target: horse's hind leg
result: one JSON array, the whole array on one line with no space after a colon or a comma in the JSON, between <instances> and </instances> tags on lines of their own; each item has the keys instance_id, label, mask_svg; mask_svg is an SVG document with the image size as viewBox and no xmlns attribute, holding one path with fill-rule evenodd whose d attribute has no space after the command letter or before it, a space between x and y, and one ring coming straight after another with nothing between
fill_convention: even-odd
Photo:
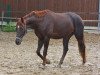
<instances>
[{"instance_id":1,"label":"horse's hind leg","mask_svg":"<svg viewBox=\"0 0 100 75\"><path fill-rule=\"evenodd\" d=\"M58 67L61 67L61 65L63 62L65 57L68 50L68 45L69 39L67 38L63 38L63 54L58 65Z\"/></svg>"},{"instance_id":2,"label":"horse's hind leg","mask_svg":"<svg viewBox=\"0 0 100 75\"><path fill-rule=\"evenodd\" d=\"M84 36L75 36L78 42L79 51L81 56L83 60L83 65L86 61L86 58L85 49Z\"/></svg>"}]
</instances>

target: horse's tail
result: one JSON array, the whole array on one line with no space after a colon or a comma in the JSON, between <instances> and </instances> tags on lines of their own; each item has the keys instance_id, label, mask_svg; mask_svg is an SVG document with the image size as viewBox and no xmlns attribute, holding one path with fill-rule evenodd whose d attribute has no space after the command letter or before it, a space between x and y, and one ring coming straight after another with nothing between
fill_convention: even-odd
<instances>
[{"instance_id":1,"label":"horse's tail","mask_svg":"<svg viewBox=\"0 0 100 75\"><path fill-rule=\"evenodd\" d=\"M81 17L76 14L72 13L69 13L70 16L73 22L73 23L75 30L74 34L78 42L79 51L81 56L82 56L83 60L83 65L86 61L86 57L85 48L84 35L84 23L82 21Z\"/></svg>"},{"instance_id":2,"label":"horse's tail","mask_svg":"<svg viewBox=\"0 0 100 75\"><path fill-rule=\"evenodd\" d=\"M82 18L78 15L74 13L69 13L69 15L71 18L73 22L75 32L74 30L74 33L76 37L78 36L82 36L83 38L84 27L84 23L82 22Z\"/></svg>"}]
</instances>

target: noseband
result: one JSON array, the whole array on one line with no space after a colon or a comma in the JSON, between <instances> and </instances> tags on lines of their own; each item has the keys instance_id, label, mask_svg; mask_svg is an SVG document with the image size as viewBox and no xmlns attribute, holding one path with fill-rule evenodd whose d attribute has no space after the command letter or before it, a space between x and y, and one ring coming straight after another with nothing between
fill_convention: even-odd
<instances>
[{"instance_id":1,"label":"noseband","mask_svg":"<svg viewBox=\"0 0 100 75\"><path fill-rule=\"evenodd\" d=\"M26 22L20 22L22 25L22 29L24 30L25 34L27 33L27 29ZM16 36L16 39L22 41L22 39L23 35L19 36L21 37ZM18 26L18 30L19 32L19 28Z\"/></svg>"},{"instance_id":2,"label":"noseband","mask_svg":"<svg viewBox=\"0 0 100 75\"><path fill-rule=\"evenodd\" d=\"M19 40L22 41L22 39L18 37L15 38Z\"/></svg>"}]
</instances>

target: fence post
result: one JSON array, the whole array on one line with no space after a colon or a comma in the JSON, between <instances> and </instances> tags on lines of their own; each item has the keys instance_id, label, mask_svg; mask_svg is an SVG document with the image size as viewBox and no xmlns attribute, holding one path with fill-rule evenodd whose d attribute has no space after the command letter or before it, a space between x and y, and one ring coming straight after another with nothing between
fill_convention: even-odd
<instances>
[{"instance_id":1,"label":"fence post","mask_svg":"<svg viewBox=\"0 0 100 75\"><path fill-rule=\"evenodd\" d=\"M100 0L99 1L99 15L97 16L99 16L98 20L100 20ZM100 22L98 22L98 29L100 32Z\"/></svg>"},{"instance_id":2,"label":"fence post","mask_svg":"<svg viewBox=\"0 0 100 75\"><path fill-rule=\"evenodd\" d=\"M1 30L3 30L3 23L4 15L4 11L2 11L2 17L1 26Z\"/></svg>"}]
</instances>

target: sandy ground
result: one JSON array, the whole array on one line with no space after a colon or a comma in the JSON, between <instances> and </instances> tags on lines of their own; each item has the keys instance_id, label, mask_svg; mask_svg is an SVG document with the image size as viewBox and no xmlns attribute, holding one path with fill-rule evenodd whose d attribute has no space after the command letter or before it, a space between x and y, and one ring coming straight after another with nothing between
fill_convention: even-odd
<instances>
[{"instance_id":1,"label":"sandy ground","mask_svg":"<svg viewBox=\"0 0 100 75\"><path fill-rule=\"evenodd\" d=\"M62 54L63 48L62 43L62 39L58 40L51 39L50 42L49 48L48 50L48 54L47 58L50 59L51 63L51 64L45 66L47 67L43 70L41 67L42 60L38 57L36 53L37 43L37 38L33 32L28 32L28 33L23 39L23 41L21 45L17 46L15 43L15 33L13 32L8 32L10 33L4 32L0 32L0 75L100 75L100 36L97 34L95 34L85 33L86 52L87 63L84 65L82 65L82 60L79 54L77 43L77 42L74 36L71 39L69 43L69 50L63 63L61 68L58 68L56 67L59 61Z\"/></svg>"}]
</instances>

